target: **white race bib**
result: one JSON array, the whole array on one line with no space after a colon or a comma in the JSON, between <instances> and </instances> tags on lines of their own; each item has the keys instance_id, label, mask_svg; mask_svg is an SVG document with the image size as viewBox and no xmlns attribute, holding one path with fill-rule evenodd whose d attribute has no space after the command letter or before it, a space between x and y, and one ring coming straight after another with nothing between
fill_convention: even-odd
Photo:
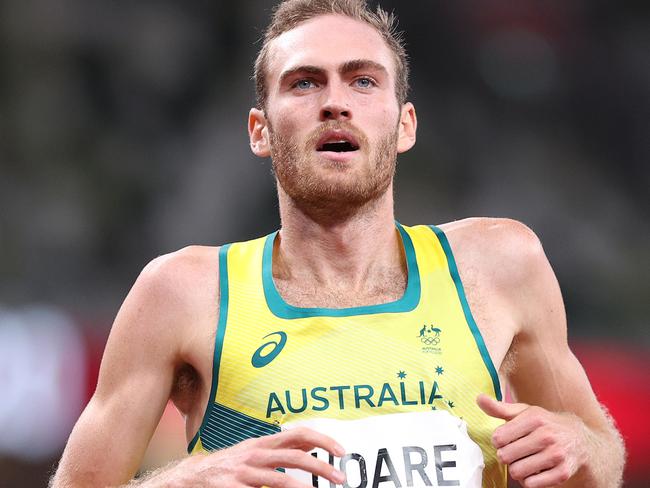
<instances>
[{"instance_id":1,"label":"white race bib","mask_svg":"<svg viewBox=\"0 0 650 488\"><path fill-rule=\"evenodd\" d=\"M318 458L335 466L346 474L346 484L335 485L324 479L298 469L286 469L287 474L298 479L311 486L322 488L332 488L337 485L346 488L438 487L481 488L484 463L481 448L468 436L466 422L443 410L373 416L357 420L314 419L283 424L283 431L303 425L330 436L345 448L347 454L342 458L336 458L318 448L311 453Z\"/></svg>"}]
</instances>

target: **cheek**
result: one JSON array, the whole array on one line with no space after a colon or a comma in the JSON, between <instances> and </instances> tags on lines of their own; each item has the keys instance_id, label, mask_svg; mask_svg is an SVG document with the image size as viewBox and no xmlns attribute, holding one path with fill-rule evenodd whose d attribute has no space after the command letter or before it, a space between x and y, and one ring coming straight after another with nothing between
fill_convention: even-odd
<instances>
[{"instance_id":1,"label":"cheek","mask_svg":"<svg viewBox=\"0 0 650 488\"><path fill-rule=\"evenodd\" d=\"M281 105L277 106L273 113L271 121L274 130L286 134L296 134L300 132L300 128L305 126L304 109L290 106L288 104L285 106Z\"/></svg>"},{"instance_id":2,"label":"cheek","mask_svg":"<svg viewBox=\"0 0 650 488\"><path fill-rule=\"evenodd\" d=\"M370 126L376 127L382 132L391 131L395 129L398 125L400 114L399 108L394 100L390 99L385 99L379 100L368 97L358 102L357 109L356 118L364 120Z\"/></svg>"},{"instance_id":3,"label":"cheek","mask_svg":"<svg viewBox=\"0 0 650 488\"><path fill-rule=\"evenodd\" d=\"M399 114L397 110L392 109L388 108L383 108L377 115L377 132L380 137L384 137L397 131L399 124Z\"/></svg>"}]
</instances>

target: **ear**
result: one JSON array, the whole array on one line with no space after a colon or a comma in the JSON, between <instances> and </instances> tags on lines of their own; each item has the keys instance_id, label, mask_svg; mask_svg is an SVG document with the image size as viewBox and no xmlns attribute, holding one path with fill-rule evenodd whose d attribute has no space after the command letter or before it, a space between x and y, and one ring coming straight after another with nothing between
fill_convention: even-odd
<instances>
[{"instance_id":1,"label":"ear","mask_svg":"<svg viewBox=\"0 0 650 488\"><path fill-rule=\"evenodd\" d=\"M402 107L399 128L397 149L399 154L405 152L412 148L416 141L417 122L417 118L414 106L411 102L407 102Z\"/></svg>"},{"instance_id":2,"label":"ear","mask_svg":"<svg viewBox=\"0 0 650 488\"><path fill-rule=\"evenodd\" d=\"M249 113L248 124L249 141L252 152L259 157L270 157L270 140L267 121L263 111L256 108L252 108Z\"/></svg>"}]
</instances>

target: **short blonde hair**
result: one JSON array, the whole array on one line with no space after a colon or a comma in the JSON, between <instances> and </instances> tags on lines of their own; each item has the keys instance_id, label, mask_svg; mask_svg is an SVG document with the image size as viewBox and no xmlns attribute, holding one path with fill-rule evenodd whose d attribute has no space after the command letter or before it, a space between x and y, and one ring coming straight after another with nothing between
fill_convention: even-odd
<instances>
[{"instance_id":1,"label":"short blonde hair","mask_svg":"<svg viewBox=\"0 0 650 488\"><path fill-rule=\"evenodd\" d=\"M374 12L368 8L366 0L284 0L274 10L271 21L265 32L262 46L255 61L254 70L254 78L256 91L257 107L261 109L265 109L268 93L266 81L269 46L271 41L302 23L320 15L339 14L367 23L380 34L394 55L396 68L396 97L400 105L406 102L409 90L409 64L402 33L397 31L397 18L393 13L389 13L378 6Z\"/></svg>"}]
</instances>

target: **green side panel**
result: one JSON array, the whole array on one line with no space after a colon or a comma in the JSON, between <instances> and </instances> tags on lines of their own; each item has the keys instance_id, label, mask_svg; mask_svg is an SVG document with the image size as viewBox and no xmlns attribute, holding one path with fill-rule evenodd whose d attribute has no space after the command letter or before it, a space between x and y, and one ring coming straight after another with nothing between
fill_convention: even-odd
<instances>
[{"instance_id":1,"label":"green side panel","mask_svg":"<svg viewBox=\"0 0 650 488\"><path fill-rule=\"evenodd\" d=\"M212 415L212 411L214 407L218 382L220 364L227 321L229 296L228 291L228 280L227 255L230 243L221 247L219 253L219 278L220 298L219 315L214 349L211 390L208 398L208 402L201 426L188 446L188 453L191 453L200 437L202 438L202 443L205 448L205 444L202 434L206 428Z\"/></svg>"},{"instance_id":2,"label":"green side panel","mask_svg":"<svg viewBox=\"0 0 650 488\"><path fill-rule=\"evenodd\" d=\"M208 421L201 431L201 441L204 448L208 451L213 451L229 447L248 439L277 433L281 430L279 426L259 420L215 402L209 416Z\"/></svg>"}]
</instances>

